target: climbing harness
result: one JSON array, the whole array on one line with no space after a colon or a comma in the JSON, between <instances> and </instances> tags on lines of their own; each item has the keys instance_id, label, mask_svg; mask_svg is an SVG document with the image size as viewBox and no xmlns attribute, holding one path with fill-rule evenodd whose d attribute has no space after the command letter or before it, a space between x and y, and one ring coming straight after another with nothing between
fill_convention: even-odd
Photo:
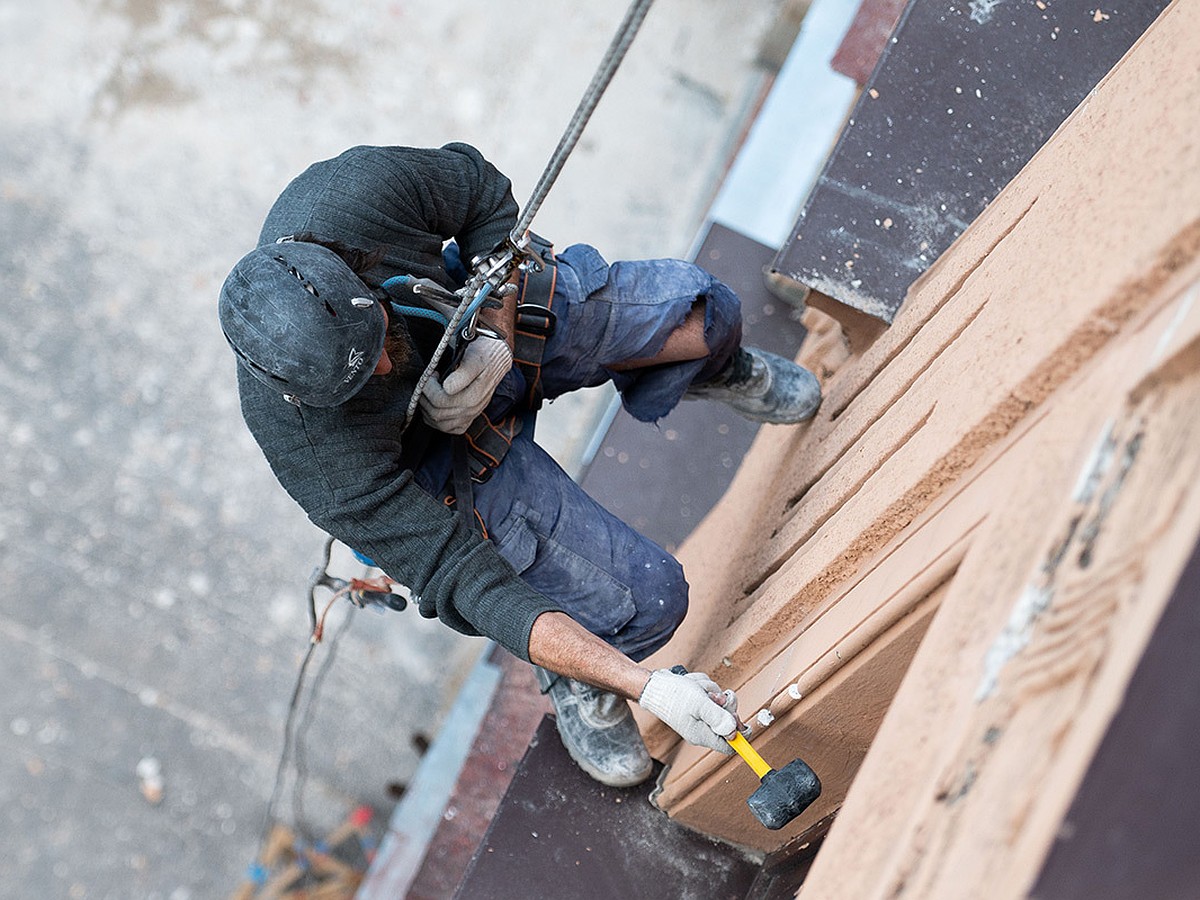
<instances>
[{"instance_id":1,"label":"climbing harness","mask_svg":"<svg viewBox=\"0 0 1200 900\"><path fill-rule=\"evenodd\" d=\"M531 233L531 246L535 247L542 264L538 267L522 266L518 287L518 299L515 316L513 358L524 379L526 390L520 408L493 422L485 412L476 417L458 443L465 446L460 461L468 466L470 480L475 483L485 483L503 460L516 437L524 431L532 430L537 412L541 407L544 396L541 380L541 366L546 343L556 330L557 318L552 308L557 271L551 244ZM456 489L463 486L456 480Z\"/></svg>"},{"instance_id":2,"label":"climbing harness","mask_svg":"<svg viewBox=\"0 0 1200 900\"><path fill-rule=\"evenodd\" d=\"M540 408L544 396L540 378L540 370L546 342L555 332L558 318L552 309L555 288L557 283L557 266L551 244L530 231L530 244L537 254L540 264L526 268L519 283L514 330L514 360L525 377L527 391L525 402L528 408L535 411Z\"/></svg>"},{"instance_id":3,"label":"climbing harness","mask_svg":"<svg viewBox=\"0 0 1200 900\"><path fill-rule=\"evenodd\" d=\"M524 263L540 269L545 265L532 245L529 229L533 219L558 177L644 20L653 0L633 0L617 30L557 146L506 241L489 255L473 262L474 273L456 294L460 300L429 363L418 380L406 417L405 429L411 423L425 385L435 373L446 350L459 334L467 341L474 339L478 312L491 293L500 292L517 266Z\"/></svg>"},{"instance_id":4,"label":"climbing harness","mask_svg":"<svg viewBox=\"0 0 1200 900\"><path fill-rule=\"evenodd\" d=\"M471 424L463 436L454 439L455 494L465 495L470 486L461 480L464 467L473 483L484 483L503 459L516 436L533 425L533 418L542 403L541 365L547 340L555 331L558 319L552 309L557 267L550 242L530 232L527 241L530 254L537 258L536 264L527 259L518 264L518 283L504 285L517 295L514 320L513 363L522 374L526 387L520 410L495 421L482 412ZM447 327L453 311L446 298L455 296L432 280L400 275L388 279L380 285L388 295L390 308L395 315L431 320ZM461 348L466 342L459 341L456 347ZM480 326L477 332L486 333Z\"/></svg>"},{"instance_id":5,"label":"climbing harness","mask_svg":"<svg viewBox=\"0 0 1200 900\"><path fill-rule=\"evenodd\" d=\"M416 385L405 417L405 431L413 421L424 387L437 370L448 347L476 338L478 313L492 293L503 296L514 269L520 268L522 298L517 308L514 360L522 369L530 392L528 400L531 413L541 405L540 364L545 342L553 332L556 320L550 308L556 272L550 246L528 230L531 222L551 189L641 25L653 0L633 0L567 127L507 240L487 257L473 261L474 273L454 295L459 301L432 356ZM456 450L455 483L464 511L469 507L470 481L485 482L529 419L509 417L495 424L483 414L472 423L465 437L466 451ZM439 287L425 287L426 299L433 299ZM440 289L444 293L435 299L445 304L451 293ZM469 466L469 481L459 469Z\"/></svg>"}]
</instances>

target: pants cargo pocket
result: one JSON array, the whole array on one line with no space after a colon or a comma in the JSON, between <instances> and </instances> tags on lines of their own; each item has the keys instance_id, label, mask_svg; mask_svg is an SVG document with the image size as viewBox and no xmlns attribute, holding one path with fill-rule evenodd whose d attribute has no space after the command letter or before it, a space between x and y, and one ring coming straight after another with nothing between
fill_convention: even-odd
<instances>
[{"instance_id":1,"label":"pants cargo pocket","mask_svg":"<svg viewBox=\"0 0 1200 900\"><path fill-rule=\"evenodd\" d=\"M495 536L497 550L532 588L557 602L564 612L590 632L606 639L618 635L637 613L631 590L604 568L554 540L537 532L525 516L522 505L518 502Z\"/></svg>"}]
</instances>

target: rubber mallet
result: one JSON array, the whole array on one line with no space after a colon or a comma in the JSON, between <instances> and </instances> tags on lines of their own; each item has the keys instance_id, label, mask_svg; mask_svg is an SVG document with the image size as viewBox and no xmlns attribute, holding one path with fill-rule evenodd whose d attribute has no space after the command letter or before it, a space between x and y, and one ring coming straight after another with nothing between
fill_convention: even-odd
<instances>
[{"instance_id":1,"label":"rubber mallet","mask_svg":"<svg viewBox=\"0 0 1200 900\"><path fill-rule=\"evenodd\" d=\"M727 742L759 777L761 784L746 801L753 815L767 828L773 830L780 829L798 816L820 796L821 784L815 772L801 759L797 758L780 769L773 769L739 732L735 732Z\"/></svg>"},{"instance_id":2,"label":"rubber mallet","mask_svg":"<svg viewBox=\"0 0 1200 900\"><path fill-rule=\"evenodd\" d=\"M760 779L760 785L747 800L751 812L767 829L778 830L797 817L820 796L821 785L817 776L808 764L798 758L777 770L772 768L752 746L740 732L735 730L733 735L726 739L731 748L745 761ZM686 675L688 669L677 664L670 669L675 674ZM715 696L710 694L715 703L725 705Z\"/></svg>"}]
</instances>

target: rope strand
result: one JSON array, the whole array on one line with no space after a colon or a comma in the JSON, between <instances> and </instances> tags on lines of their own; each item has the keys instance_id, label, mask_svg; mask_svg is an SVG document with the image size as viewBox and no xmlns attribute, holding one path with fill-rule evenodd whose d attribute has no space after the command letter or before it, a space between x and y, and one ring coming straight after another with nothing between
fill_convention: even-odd
<instances>
[{"instance_id":1,"label":"rope strand","mask_svg":"<svg viewBox=\"0 0 1200 900\"><path fill-rule=\"evenodd\" d=\"M516 226L511 233L513 241L518 240L527 230L574 148L587 123L616 72L644 19L653 0L633 0L588 87L580 101L558 145L529 198Z\"/></svg>"},{"instance_id":2,"label":"rope strand","mask_svg":"<svg viewBox=\"0 0 1200 900\"><path fill-rule=\"evenodd\" d=\"M304 807L304 796L308 779L307 748L307 735L312 723L313 711L325 680L335 661L342 637L347 633L355 617L356 608L351 604L328 642L326 653L313 679L303 711L297 723L293 738L292 761L295 774L292 791L292 803L293 819L297 831L308 840L314 840L312 832L307 823Z\"/></svg>"}]
</instances>

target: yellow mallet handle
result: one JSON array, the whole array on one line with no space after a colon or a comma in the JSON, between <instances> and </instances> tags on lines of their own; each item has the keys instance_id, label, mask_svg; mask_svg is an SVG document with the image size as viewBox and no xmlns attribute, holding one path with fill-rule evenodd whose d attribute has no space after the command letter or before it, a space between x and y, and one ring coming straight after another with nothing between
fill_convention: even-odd
<instances>
[{"instance_id":1,"label":"yellow mallet handle","mask_svg":"<svg viewBox=\"0 0 1200 900\"><path fill-rule=\"evenodd\" d=\"M732 737L727 739L729 744L754 771L760 780L772 771L772 767L767 763L741 734L735 731Z\"/></svg>"}]
</instances>

